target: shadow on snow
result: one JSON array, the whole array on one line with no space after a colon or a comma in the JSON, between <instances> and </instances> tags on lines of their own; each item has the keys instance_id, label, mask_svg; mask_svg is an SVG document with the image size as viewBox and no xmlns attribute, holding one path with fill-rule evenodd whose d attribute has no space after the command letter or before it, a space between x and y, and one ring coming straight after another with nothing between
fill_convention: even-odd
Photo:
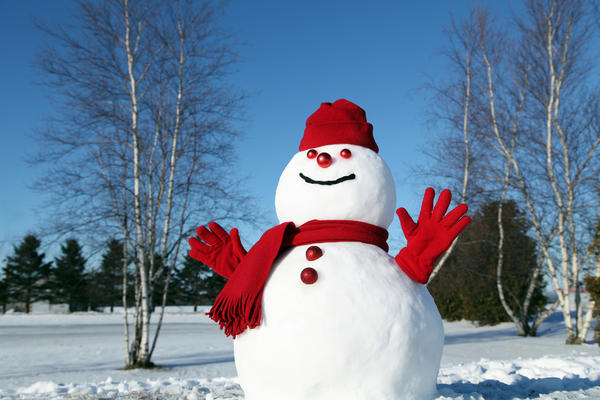
<instances>
[{"instance_id":1,"label":"shadow on snow","mask_svg":"<svg viewBox=\"0 0 600 400\"><path fill-rule=\"evenodd\" d=\"M174 368L196 366L224 363L229 363L234 361L234 357L233 352L229 350L230 351L225 351L206 353L198 353L182 356L178 356L175 360L162 359L156 363L164 368Z\"/></svg>"},{"instance_id":2,"label":"shadow on snow","mask_svg":"<svg viewBox=\"0 0 600 400\"><path fill-rule=\"evenodd\" d=\"M487 400L502 400L506 399L538 397L540 395L545 395L559 391L566 391L573 392L581 390L586 390L600 385L600 378L592 380L588 378L559 378L555 377L539 378L531 378L521 377L513 384L508 384L495 380L486 380L479 383L461 382L450 384L438 384L438 390L440 395L451 397L475 395L480 395Z\"/></svg>"}]
</instances>

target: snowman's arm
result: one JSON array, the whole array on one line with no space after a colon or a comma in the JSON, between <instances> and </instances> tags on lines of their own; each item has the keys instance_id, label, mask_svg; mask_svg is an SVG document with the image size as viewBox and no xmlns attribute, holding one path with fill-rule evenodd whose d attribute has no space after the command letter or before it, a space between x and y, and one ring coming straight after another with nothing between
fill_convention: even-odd
<instances>
[{"instance_id":1,"label":"snowman's arm","mask_svg":"<svg viewBox=\"0 0 600 400\"><path fill-rule=\"evenodd\" d=\"M192 248L189 252L189 256L207 265L220 275L227 278L231 275L246 253L246 251L241 243L238 230L234 227L229 234L216 222L211 222L208 229L203 226L198 227L197 232L198 238L192 236L189 240L189 243Z\"/></svg>"},{"instance_id":2,"label":"snowman's arm","mask_svg":"<svg viewBox=\"0 0 600 400\"><path fill-rule=\"evenodd\" d=\"M436 261L449 247L470 222L470 217L465 215L468 209L467 205L463 203L446 214L451 198L451 192L446 189L440 195L434 208L433 201L435 194L433 188L428 188L425 193L418 221L416 224L404 208L398 208L397 213L400 220L401 226L407 240L407 246L401 250L395 258L396 262L404 272L416 282L423 284L427 283Z\"/></svg>"}]
</instances>

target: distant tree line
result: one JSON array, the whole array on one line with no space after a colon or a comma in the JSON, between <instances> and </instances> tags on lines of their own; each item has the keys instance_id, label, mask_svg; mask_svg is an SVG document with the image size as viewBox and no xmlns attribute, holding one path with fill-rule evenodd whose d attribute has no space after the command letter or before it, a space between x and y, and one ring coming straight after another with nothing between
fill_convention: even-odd
<instances>
[{"instance_id":1,"label":"distant tree line","mask_svg":"<svg viewBox=\"0 0 600 400\"><path fill-rule=\"evenodd\" d=\"M41 250L41 241L34 235L28 233L14 249L11 255L7 257L2 269L0 284L0 303L4 313L9 305L15 306L25 312L29 312L33 303L46 300L52 304L68 304L71 312L78 311L97 310L109 307L111 312L118 306L123 304L123 283L127 284L127 304L133 304L135 293L134 289L136 276L133 272L133 260L125 260L121 241L114 239L107 242L106 248L95 266L83 254L83 249L76 239L67 239L61 247L60 253L53 261L47 262L45 255ZM209 267L187 256L181 264L174 269L168 291L167 305L193 305L196 312L199 305L212 303L225 283L225 279L213 273ZM152 306L161 306L164 286L157 283L153 291ZM124 264L128 270L126 282L122 281ZM160 257L156 254L155 263L161 263Z\"/></svg>"}]
</instances>

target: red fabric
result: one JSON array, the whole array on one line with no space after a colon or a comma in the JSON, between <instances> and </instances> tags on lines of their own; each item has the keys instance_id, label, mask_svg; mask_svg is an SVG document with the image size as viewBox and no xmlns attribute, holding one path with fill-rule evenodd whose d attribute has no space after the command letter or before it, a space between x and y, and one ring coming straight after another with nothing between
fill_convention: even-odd
<instances>
[{"instance_id":1,"label":"red fabric","mask_svg":"<svg viewBox=\"0 0 600 400\"><path fill-rule=\"evenodd\" d=\"M216 273L228 279L247 252L241 243L238 230L234 227L229 234L216 222L211 222L208 229L201 225L197 230L198 238L192 236L188 241L192 249L188 252L189 256L211 267Z\"/></svg>"},{"instance_id":2,"label":"red fabric","mask_svg":"<svg viewBox=\"0 0 600 400\"><path fill-rule=\"evenodd\" d=\"M378 147L373 136L373 126L366 119L366 114L364 110L355 104L345 99L340 99L332 103L322 103L319 109L312 114L307 120L304 134L298 150L302 151L326 145L335 144L352 144L362 146L378 152Z\"/></svg>"},{"instance_id":3,"label":"red fabric","mask_svg":"<svg viewBox=\"0 0 600 400\"><path fill-rule=\"evenodd\" d=\"M340 221L334 220L326 221L314 220L297 227L291 222L284 223L268 230L242 259L240 264L235 268L223 290L218 295L213 306L208 314L210 318L219 323L226 335L235 337L243 332L248 328L254 328L260 325L262 296L264 286L274 262L281 250L286 247L325 242L354 241L377 245L387 252L388 248L386 241L388 236L387 230L370 224L354 221Z\"/></svg>"},{"instance_id":4,"label":"red fabric","mask_svg":"<svg viewBox=\"0 0 600 400\"><path fill-rule=\"evenodd\" d=\"M418 221L416 224L404 208L399 208L397 212L404 234L407 240L407 246L401 250L395 258L396 262L405 273L415 281L422 284L427 283L436 261L450 246L455 239L470 222L470 217L464 215L468 209L466 204L461 204L446 214L448 208L451 201L451 192L447 189L442 192L434 208L433 201L436 192L431 188L427 188L424 197Z\"/></svg>"}]
</instances>

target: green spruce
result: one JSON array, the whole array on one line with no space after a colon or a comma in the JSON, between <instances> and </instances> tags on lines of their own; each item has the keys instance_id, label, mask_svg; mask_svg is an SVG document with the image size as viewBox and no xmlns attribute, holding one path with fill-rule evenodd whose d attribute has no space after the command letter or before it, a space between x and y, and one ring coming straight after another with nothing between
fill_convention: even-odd
<instances>
[{"instance_id":1,"label":"green spruce","mask_svg":"<svg viewBox=\"0 0 600 400\"><path fill-rule=\"evenodd\" d=\"M50 282L50 273L51 263L44 263L45 254L39 252L41 243L36 236L29 234L22 241L19 245L14 246L13 255L8 257L4 269L4 280L5 300L9 303L21 303L24 307L25 312L29 312L31 308L31 304L39 300L48 300L50 296L49 286Z\"/></svg>"},{"instance_id":2,"label":"green spruce","mask_svg":"<svg viewBox=\"0 0 600 400\"><path fill-rule=\"evenodd\" d=\"M52 283L53 301L57 303L65 303L69 304L70 311L80 311L88 309L89 297L87 292L88 286L88 281L85 269L86 264L86 260L82 254L82 249L76 239L67 239L64 245L61 246L61 255L55 259L55 266L52 271Z\"/></svg>"},{"instance_id":3,"label":"green spruce","mask_svg":"<svg viewBox=\"0 0 600 400\"><path fill-rule=\"evenodd\" d=\"M94 273L95 289L93 290L97 293L98 301L101 305L110 307L110 311L113 312L115 306L122 303L123 273L124 258L123 249L123 242L113 239L108 242L106 251L103 253L99 270Z\"/></svg>"},{"instance_id":4,"label":"green spruce","mask_svg":"<svg viewBox=\"0 0 600 400\"><path fill-rule=\"evenodd\" d=\"M175 275L175 284L177 292L176 294L179 300L183 304L189 304L194 306L194 311L197 311L198 305L207 304L211 304L226 283L226 279L217 274L204 264L186 255L182 268L176 270Z\"/></svg>"},{"instance_id":5,"label":"green spruce","mask_svg":"<svg viewBox=\"0 0 600 400\"><path fill-rule=\"evenodd\" d=\"M497 216L498 202L488 202L472 217L472 222L461 235L457 246L436 278L427 286L434 298L443 318L450 321L463 319L476 322L481 325L491 325L510 321L500 301L497 288L496 271L498 256L498 229ZM521 307L525 298L531 274L538 261L535 242L528 234L531 224L513 200L504 203L503 222L505 235L504 250L504 266L502 275L505 297L512 309L524 312ZM540 277L533 292L530 308L526 312L527 321L543 310L547 300L543 294L544 284ZM527 332L532 336L536 332Z\"/></svg>"},{"instance_id":6,"label":"green spruce","mask_svg":"<svg viewBox=\"0 0 600 400\"><path fill-rule=\"evenodd\" d=\"M2 308L2 313L6 313L6 305L8 300L6 284L4 277L0 280L0 304Z\"/></svg>"}]
</instances>

